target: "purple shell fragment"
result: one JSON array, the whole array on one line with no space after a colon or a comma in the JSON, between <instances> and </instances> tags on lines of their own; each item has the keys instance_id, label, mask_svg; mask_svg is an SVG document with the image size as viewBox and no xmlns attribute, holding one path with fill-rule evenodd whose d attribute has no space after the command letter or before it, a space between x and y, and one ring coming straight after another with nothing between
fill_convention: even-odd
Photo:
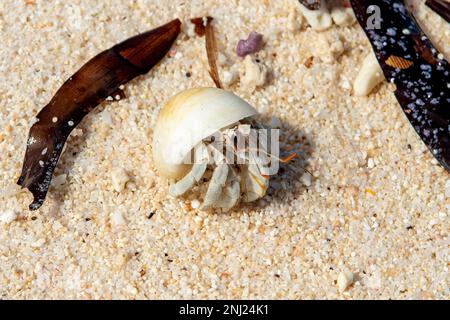
<instances>
[{"instance_id":1,"label":"purple shell fragment","mask_svg":"<svg viewBox=\"0 0 450 320\"><path fill-rule=\"evenodd\" d=\"M262 49L263 41L263 35L254 31L252 31L246 40L242 39L238 42L236 50L238 56L241 57L245 57L246 55L251 54L257 52Z\"/></svg>"}]
</instances>

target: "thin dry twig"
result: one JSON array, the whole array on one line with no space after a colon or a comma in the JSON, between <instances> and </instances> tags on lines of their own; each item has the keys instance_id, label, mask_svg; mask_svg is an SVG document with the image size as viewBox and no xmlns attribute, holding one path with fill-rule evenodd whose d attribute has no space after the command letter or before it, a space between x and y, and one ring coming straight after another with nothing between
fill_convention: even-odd
<instances>
[{"instance_id":1,"label":"thin dry twig","mask_svg":"<svg viewBox=\"0 0 450 320\"><path fill-rule=\"evenodd\" d=\"M210 20L208 19L205 32L206 48L209 66L210 68L209 73L217 88L223 88L220 78L217 65L218 52L214 29L212 22L213 19Z\"/></svg>"}]
</instances>

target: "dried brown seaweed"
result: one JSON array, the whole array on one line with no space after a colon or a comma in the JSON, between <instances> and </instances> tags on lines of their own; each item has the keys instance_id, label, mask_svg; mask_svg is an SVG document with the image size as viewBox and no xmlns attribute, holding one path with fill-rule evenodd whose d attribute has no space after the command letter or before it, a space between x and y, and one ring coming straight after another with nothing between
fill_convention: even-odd
<instances>
[{"instance_id":1,"label":"dried brown seaweed","mask_svg":"<svg viewBox=\"0 0 450 320\"><path fill-rule=\"evenodd\" d=\"M29 205L30 210L36 210L43 204L55 169L68 136L87 114L108 97L123 94L121 86L138 76L146 73L164 57L179 34L181 22L177 19L160 27L126 40L99 54L88 62L62 85L50 102L38 113L36 121L30 129L22 172L17 184L32 191L34 201Z\"/></svg>"}]
</instances>

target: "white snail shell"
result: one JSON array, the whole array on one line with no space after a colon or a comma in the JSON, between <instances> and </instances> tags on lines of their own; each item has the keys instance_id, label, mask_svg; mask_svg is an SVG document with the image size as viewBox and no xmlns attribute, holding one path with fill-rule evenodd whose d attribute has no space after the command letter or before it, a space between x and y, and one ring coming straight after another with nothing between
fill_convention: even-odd
<instances>
[{"instance_id":1,"label":"white snail shell","mask_svg":"<svg viewBox=\"0 0 450 320\"><path fill-rule=\"evenodd\" d=\"M160 111L154 131L153 140L153 157L156 168L161 175L169 178L178 179L184 176L191 166L184 163L184 159L194 147L204 139L218 131L243 119L257 114L256 109L242 99L230 92L215 88L194 88L183 91L172 97Z\"/></svg>"}]
</instances>

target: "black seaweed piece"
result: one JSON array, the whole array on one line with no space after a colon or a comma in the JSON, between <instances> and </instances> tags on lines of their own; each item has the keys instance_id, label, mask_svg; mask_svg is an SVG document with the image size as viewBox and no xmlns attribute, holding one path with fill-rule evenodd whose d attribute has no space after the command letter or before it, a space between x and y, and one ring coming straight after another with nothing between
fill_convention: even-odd
<instances>
[{"instance_id":1,"label":"black seaweed piece","mask_svg":"<svg viewBox=\"0 0 450 320\"><path fill-rule=\"evenodd\" d=\"M181 22L177 19L160 27L128 39L97 55L88 62L62 85L50 102L38 113L36 121L30 129L24 161L21 175L17 183L32 192L34 199L29 207L31 211L40 208L44 201L49 188L54 170L57 164L66 141L70 133L82 120L86 115L109 96L122 95L121 86L138 76L146 73L164 57L179 34Z\"/></svg>"},{"instance_id":2,"label":"black seaweed piece","mask_svg":"<svg viewBox=\"0 0 450 320\"><path fill-rule=\"evenodd\" d=\"M365 1L351 0L352 7L360 24L368 37L385 76L387 80L396 85L395 95L406 116L418 134L442 166L450 170L450 71L449 64L422 31L406 7L403 1L397 0ZM381 28L372 28L368 22L374 11L367 8L372 5L380 8ZM407 67L399 68L392 66L396 56L413 64Z\"/></svg>"},{"instance_id":3,"label":"black seaweed piece","mask_svg":"<svg viewBox=\"0 0 450 320\"><path fill-rule=\"evenodd\" d=\"M429 7L443 18L448 22L450 23L450 2L445 1L441 0L427 0L425 4Z\"/></svg>"}]
</instances>

